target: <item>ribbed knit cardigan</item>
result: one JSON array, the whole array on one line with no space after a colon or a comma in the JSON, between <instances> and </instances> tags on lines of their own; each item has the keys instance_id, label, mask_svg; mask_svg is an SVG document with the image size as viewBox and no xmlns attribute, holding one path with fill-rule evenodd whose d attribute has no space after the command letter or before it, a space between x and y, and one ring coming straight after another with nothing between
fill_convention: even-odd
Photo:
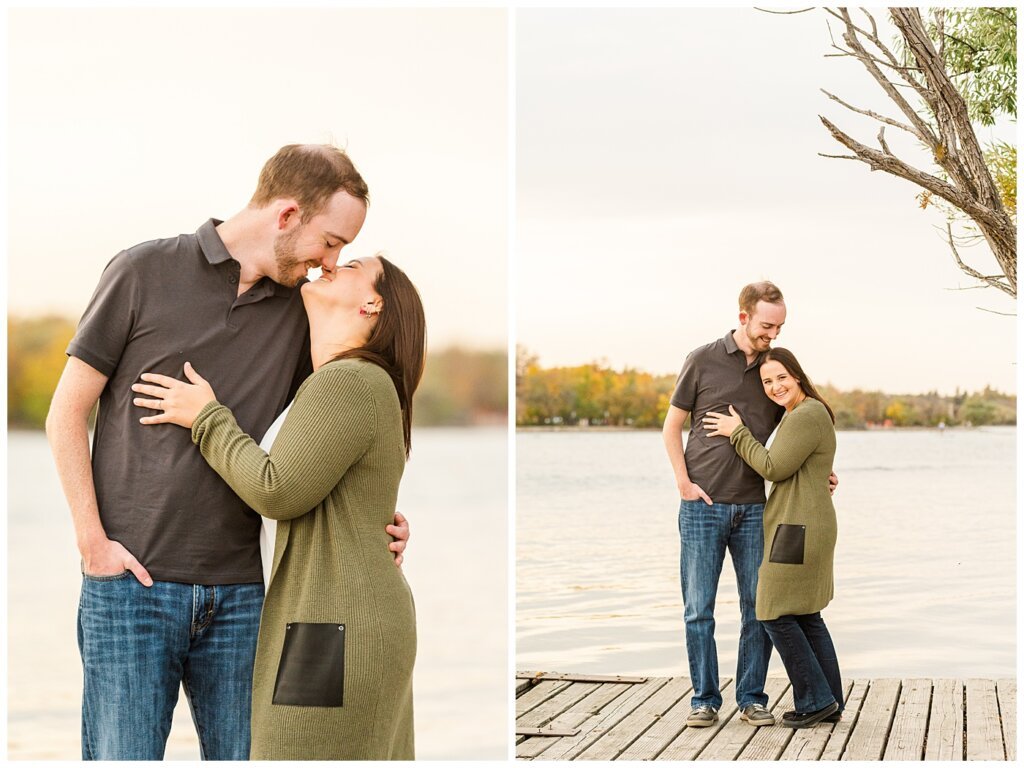
<instances>
[{"instance_id":1,"label":"ribbed knit cardigan","mask_svg":"<svg viewBox=\"0 0 1024 768\"><path fill-rule=\"evenodd\" d=\"M765 448L744 425L733 431L730 439L737 453L760 475L774 484L764 510L764 553L759 571L756 598L756 615L759 620L770 620L786 615L805 615L821 611L833 598L833 557L837 534L837 521L828 486L836 448L835 430L827 411L821 402L809 397L784 415L769 449ZM779 525L805 525L803 564L771 562L770 556L773 540Z\"/></svg>"},{"instance_id":2,"label":"ribbed knit cardigan","mask_svg":"<svg viewBox=\"0 0 1024 768\"><path fill-rule=\"evenodd\" d=\"M393 559L385 526L393 520L405 456L400 408L394 385L385 371L365 361L349 359L323 365L303 383L268 455L240 429L229 409L214 401L203 408L192 427L193 440L209 463L253 510L278 521L272 572L262 613L253 679L251 759L413 760L412 673L416 647L414 609L410 589ZM285 705L272 703L287 625L292 622L344 624L344 702L341 707Z\"/></svg>"}]
</instances>

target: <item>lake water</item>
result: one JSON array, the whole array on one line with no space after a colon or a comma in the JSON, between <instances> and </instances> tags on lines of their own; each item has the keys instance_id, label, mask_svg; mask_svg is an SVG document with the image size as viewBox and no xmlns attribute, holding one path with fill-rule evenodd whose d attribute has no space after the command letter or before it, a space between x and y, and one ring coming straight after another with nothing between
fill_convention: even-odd
<instances>
[{"instance_id":1,"label":"lake water","mask_svg":"<svg viewBox=\"0 0 1024 768\"><path fill-rule=\"evenodd\" d=\"M404 570L416 600L419 644L414 678L417 752L420 759L505 759L507 752L508 669L507 664L507 440L504 428L488 429L418 429L414 434L413 454L402 483L399 508L410 518L412 536ZM80 759L81 664L76 642L76 612L81 580L73 530L43 434L16 432L8 436L8 752L11 759ZM199 749L183 694L176 710L166 756L170 759L199 759Z\"/></svg>"},{"instance_id":2,"label":"lake water","mask_svg":"<svg viewBox=\"0 0 1024 768\"><path fill-rule=\"evenodd\" d=\"M972 429L840 432L835 467L841 482L834 499L840 529L835 560L836 597L823 614L832 632L844 677L1014 677L1016 624L1015 428ZM677 493L659 431L524 432L517 436L517 669L619 674L688 675L678 568ZM727 555L717 600L717 635L721 675L734 677L739 619L734 573ZM786 674L776 654L769 674Z\"/></svg>"}]
</instances>

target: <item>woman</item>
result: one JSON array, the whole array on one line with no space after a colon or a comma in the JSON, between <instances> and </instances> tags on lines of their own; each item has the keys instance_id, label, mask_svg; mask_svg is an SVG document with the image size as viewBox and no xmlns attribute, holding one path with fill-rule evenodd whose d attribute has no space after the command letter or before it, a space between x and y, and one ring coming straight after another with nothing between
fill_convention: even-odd
<instances>
[{"instance_id":1,"label":"woman","mask_svg":"<svg viewBox=\"0 0 1024 768\"><path fill-rule=\"evenodd\" d=\"M384 526L394 515L400 478L409 453L412 399L424 365L425 325L421 299L405 274L381 256L351 261L300 289L309 320L313 374L301 385L268 454L242 432L228 408L217 402L212 388L186 363L187 382L145 373L134 404L164 412L140 419L143 424L174 423L188 428L205 459L252 509L278 521L272 571L262 613L253 679L251 758L256 759L413 759L412 672L416 641L413 601L408 586L388 550Z\"/></svg>"},{"instance_id":2,"label":"woman","mask_svg":"<svg viewBox=\"0 0 1024 768\"><path fill-rule=\"evenodd\" d=\"M758 575L756 614L780 655L792 684L796 710L783 714L782 725L795 728L809 727L822 720L838 721L843 705L842 684L834 646L820 613L833 597L833 556L838 526L828 484L836 447L833 413L803 371L793 354L784 348L770 349L762 358L760 373L766 396L785 408L785 414L767 448L757 442L731 405L729 415L710 412L703 420L710 436L727 435L740 457L772 484L764 512L764 553Z\"/></svg>"}]
</instances>

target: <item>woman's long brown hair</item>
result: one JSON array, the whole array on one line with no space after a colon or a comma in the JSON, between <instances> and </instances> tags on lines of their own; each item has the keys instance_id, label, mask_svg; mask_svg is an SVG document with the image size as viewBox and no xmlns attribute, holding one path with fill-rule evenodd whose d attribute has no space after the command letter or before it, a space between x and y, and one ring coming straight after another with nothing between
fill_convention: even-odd
<instances>
[{"instance_id":1,"label":"woman's long brown hair","mask_svg":"<svg viewBox=\"0 0 1024 768\"><path fill-rule=\"evenodd\" d=\"M761 364L771 360L779 362L790 375L795 378L805 394L809 397L820 402L824 405L834 425L835 416L830 406L817 391L803 370L793 353L784 348L775 347L770 349L762 356Z\"/></svg>"},{"instance_id":2,"label":"woman's long brown hair","mask_svg":"<svg viewBox=\"0 0 1024 768\"><path fill-rule=\"evenodd\" d=\"M382 270L373 287L382 298L382 308L369 339L364 346L344 351L332 359L360 358L376 364L389 374L396 388L401 408L406 457L410 455L413 395L422 377L426 354L426 337L425 316L421 299L414 285L404 272L379 254Z\"/></svg>"}]
</instances>

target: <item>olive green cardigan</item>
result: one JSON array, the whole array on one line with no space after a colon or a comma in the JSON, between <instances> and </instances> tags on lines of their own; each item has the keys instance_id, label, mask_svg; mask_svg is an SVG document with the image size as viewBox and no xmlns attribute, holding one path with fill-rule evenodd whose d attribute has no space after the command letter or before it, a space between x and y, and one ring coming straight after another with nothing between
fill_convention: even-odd
<instances>
[{"instance_id":1,"label":"olive green cardigan","mask_svg":"<svg viewBox=\"0 0 1024 768\"><path fill-rule=\"evenodd\" d=\"M774 484L764 510L764 551L758 577L755 614L759 620L770 620L785 615L805 615L821 611L833 597L833 557L837 533L836 517L828 485L836 448L835 429L822 402L808 397L784 416L768 450L743 426L737 428L729 439L742 459L763 477Z\"/></svg>"},{"instance_id":2,"label":"olive green cardigan","mask_svg":"<svg viewBox=\"0 0 1024 768\"><path fill-rule=\"evenodd\" d=\"M209 463L251 508L278 521L273 567L263 608L253 678L251 759L413 759L412 674L416 645L414 610L410 590L388 547L390 540L384 526L393 521L399 483L406 461L400 408L394 385L385 371L365 361L349 359L323 365L302 384L269 454L239 428L229 409L214 401L203 408L192 426L193 439ZM279 663L290 623L344 626L343 688L342 706L274 703ZM320 673L291 675L299 690L324 687ZM337 660L336 648L329 654L313 643L311 652L316 662L325 654Z\"/></svg>"}]
</instances>

